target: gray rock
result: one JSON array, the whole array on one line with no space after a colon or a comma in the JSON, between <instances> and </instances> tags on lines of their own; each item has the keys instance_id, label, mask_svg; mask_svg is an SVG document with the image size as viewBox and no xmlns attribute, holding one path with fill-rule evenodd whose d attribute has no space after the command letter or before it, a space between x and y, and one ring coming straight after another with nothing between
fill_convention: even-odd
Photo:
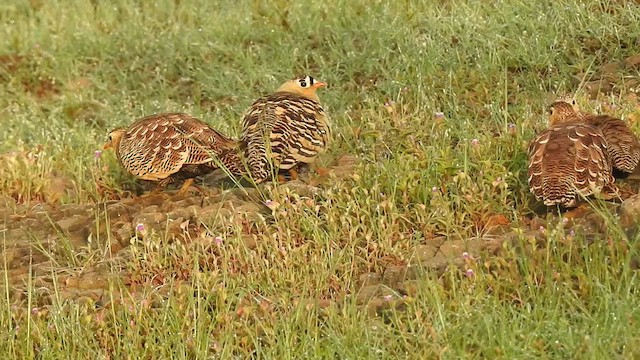
<instances>
[{"instance_id":1,"label":"gray rock","mask_svg":"<svg viewBox=\"0 0 640 360\"><path fill-rule=\"evenodd\" d=\"M619 208L620 224L622 228L630 237L638 232L638 227L640 223L640 194L636 194L623 201Z\"/></svg>"}]
</instances>

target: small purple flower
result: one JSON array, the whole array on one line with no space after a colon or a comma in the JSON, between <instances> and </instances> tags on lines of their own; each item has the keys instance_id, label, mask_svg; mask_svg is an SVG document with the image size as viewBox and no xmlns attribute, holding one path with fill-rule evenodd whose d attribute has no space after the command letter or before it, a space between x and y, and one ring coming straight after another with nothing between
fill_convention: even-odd
<instances>
[{"instance_id":1,"label":"small purple flower","mask_svg":"<svg viewBox=\"0 0 640 360\"><path fill-rule=\"evenodd\" d=\"M218 246L220 246L221 245L223 240L222 239L220 236L216 236L214 239L214 243Z\"/></svg>"},{"instance_id":2,"label":"small purple flower","mask_svg":"<svg viewBox=\"0 0 640 360\"><path fill-rule=\"evenodd\" d=\"M31 309L32 316L33 315L38 315L40 311L39 308L35 307Z\"/></svg>"},{"instance_id":3,"label":"small purple flower","mask_svg":"<svg viewBox=\"0 0 640 360\"><path fill-rule=\"evenodd\" d=\"M507 125L508 133L512 135L516 134L517 130L517 126L515 124L511 123L510 123Z\"/></svg>"},{"instance_id":4,"label":"small purple flower","mask_svg":"<svg viewBox=\"0 0 640 360\"><path fill-rule=\"evenodd\" d=\"M473 147L477 147L481 144L480 143L479 139L475 138L470 141L472 142L470 142Z\"/></svg>"},{"instance_id":5,"label":"small purple flower","mask_svg":"<svg viewBox=\"0 0 640 360\"><path fill-rule=\"evenodd\" d=\"M462 254L462 258L466 260L468 260L472 259L471 255L467 252L463 252Z\"/></svg>"},{"instance_id":6,"label":"small purple flower","mask_svg":"<svg viewBox=\"0 0 640 360\"><path fill-rule=\"evenodd\" d=\"M465 273L466 276L470 278L474 277L475 275L475 273L473 269L467 269Z\"/></svg>"},{"instance_id":7,"label":"small purple flower","mask_svg":"<svg viewBox=\"0 0 640 360\"><path fill-rule=\"evenodd\" d=\"M95 150L94 153L94 158L98 159L99 158L100 158L102 154L102 150Z\"/></svg>"},{"instance_id":8,"label":"small purple flower","mask_svg":"<svg viewBox=\"0 0 640 360\"><path fill-rule=\"evenodd\" d=\"M444 119L444 117L445 117L443 112L435 112L434 114L435 118L440 119Z\"/></svg>"},{"instance_id":9,"label":"small purple flower","mask_svg":"<svg viewBox=\"0 0 640 360\"><path fill-rule=\"evenodd\" d=\"M569 219L565 217L562 218L563 225L567 225L569 221Z\"/></svg>"},{"instance_id":10,"label":"small purple flower","mask_svg":"<svg viewBox=\"0 0 640 360\"><path fill-rule=\"evenodd\" d=\"M545 231L545 227L541 225L539 228L539 231L542 233L546 232Z\"/></svg>"},{"instance_id":11,"label":"small purple flower","mask_svg":"<svg viewBox=\"0 0 640 360\"><path fill-rule=\"evenodd\" d=\"M575 237L575 232L572 228L569 233L569 235L573 237L574 235Z\"/></svg>"},{"instance_id":12,"label":"small purple flower","mask_svg":"<svg viewBox=\"0 0 640 360\"><path fill-rule=\"evenodd\" d=\"M433 194L434 193L437 193L439 191L438 187L434 186L433 186L431 190Z\"/></svg>"},{"instance_id":13,"label":"small purple flower","mask_svg":"<svg viewBox=\"0 0 640 360\"><path fill-rule=\"evenodd\" d=\"M384 297L383 295L383 300L386 302L388 302L392 300L393 299L393 295L385 295Z\"/></svg>"},{"instance_id":14,"label":"small purple flower","mask_svg":"<svg viewBox=\"0 0 640 360\"><path fill-rule=\"evenodd\" d=\"M145 231L145 227L144 224L140 223L139 222L136 226L136 231L141 232Z\"/></svg>"}]
</instances>

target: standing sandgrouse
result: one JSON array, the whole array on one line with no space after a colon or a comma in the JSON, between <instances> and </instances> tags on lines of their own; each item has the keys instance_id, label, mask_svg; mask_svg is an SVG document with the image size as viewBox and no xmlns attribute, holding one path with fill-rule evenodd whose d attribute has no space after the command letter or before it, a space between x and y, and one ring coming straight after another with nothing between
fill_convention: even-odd
<instances>
[{"instance_id":1,"label":"standing sandgrouse","mask_svg":"<svg viewBox=\"0 0 640 360\"><path fill-rule=\"evenodd\" d=\"M623 120L604 114L598 115L586 113L579 110L574 100L571 104L576 113L559 111L551 112L549 122L564 122L569 117L579 116L582 122L595 127L601 130L607 142L608 150L613 166L613 174L615 178L623 179L629 176L636 168L640 160L640 142L638 138ZM557 101L551 105L558 104L563 101Z\"/></svg>"},{"instance_id":2,"label":"standing sandgrouse","mask_svg":"<svg viewBox=\"0 0 640 360\"><path fill-rule=\"evenodd\" d=\"M581 197L593 195L606 199L610 199L618 196L618 190L612 175L612 164L606 139L601 130L584 122L583 118L576 113L572 104L563 101L550 104L549 127L538 135L529 145L528 154L530 160L528 170L530 191L547 206L554 206L559 205L567 208L576 206Z\"/></svg>"},{"instance_id":3,"label":"standing sandgrouse","mask_svg":"<svg viewBox=\"0 0 640 360\"><path fill-rule=\"evenodd\" d=\"M309 76L305 76L290 80L281 85L276 92L256 100L245 113L243 120L243 128L240 145L244 150L244 156L247 164L248 170L256 183L263 182L278 170L289 170L292 178L296 178L297 174L294 168L299 164L308 164L313 162L318 154L326 150L330 137L329 119L320 103L316 90L327 85Z\"/></svg>"},{"instance_id":4,"label":"standing sandgrouse","mask_svg":"<svg viewBox=\"0 0 640 360\"><path fill-rule=\"evenodd\" d=\"M109 139L104 148L114 148L116 156L124 168L139 179L157 182L157 189L177 181L186 180L179 193L183 194L193 182L193 178L209 173L218 168L219 163L231 166L231 172L238 172L234 167L240 165L235 149L236 145L235 141L213 129L203 122L196 118L184 113L167 113L148 116L137 120L127 128L116 128L109 133Z\"/></svg>"}]
</instances>

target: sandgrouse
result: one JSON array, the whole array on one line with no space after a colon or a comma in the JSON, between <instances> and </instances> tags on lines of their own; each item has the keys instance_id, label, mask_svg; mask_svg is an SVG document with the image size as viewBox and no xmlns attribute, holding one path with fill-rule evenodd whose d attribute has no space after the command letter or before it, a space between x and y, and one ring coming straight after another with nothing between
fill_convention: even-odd
<instances>
[{"instance_id":1,"label":"sandgrouse","mask_svg":"<svg viewBox=\"0 0 640 360\"><path fill-rule=\"evenodd\" d=\"M296 165L313 163L318 154L326 150L330 139L329 119L322 106L316 93L319 88L326 86L325 82L320 82L309 76L304 76L287 81L278 88L276 92L265 96L255 101L244 114L242 125L243 129L239 145L242 150L248 172L256 183L262 182L274 175L279 170L288 170L293 178L297 178Z\"/></svg>"},{"instance_id":2,"label":"sandgrouse","mask_svg":"<svg viewBox=\"0 0 640 360\"><path fill-rule=\"evenodd\" d=\"M157 182L157 190L176 181L186 180L181 188L179 193L184 193L192 183L194 178L211 172L218 168L221 163L231 167L230 172L240 172L234 166L239 166L240 162L235 151L236 142L210 127L199 119L183 113L166 113L148 116L137 120L127 128L116 128L109 133L109 139L104 148L114 148L118 160L127 171L140 179Z\"/></svg>"},{"instance_id":3,"label":"sandgrouse","mask_svg":"<svg viewBox=\"0 0 640 360\"><path fill-rule=\"evenodd\" d=\"M637 136L634 134L625 121L605 114L598 115L586 113L579 110L574 99L570 103L575 111L575 113L559 111L551 112L549 120L556 122L565 122L567 117L572 117L577 115L583 123L593 126L601 130L607 142L609 155L610 155L613 167L613 174L615 178L624 179L634 172L640 160L640 142ZM557 101L553 104L561 103L566 98Z\"/></svg>"},{"instance_id":4,"label":"sandgrouse","mask_svg":"<svg viewBox=\"0 0 640 360\"><path fill-rule=\"evenodd\" d=\"M547 206L575 207L581 198L593 195L606 199L617 198L619 193L612 174L612 160L605 135L600 129L586 122L583 116L576 112L574 105L565 101L558 101L549 106L550 115L548 128L540 133L530 144L528 149L529 161L528 171L530 191Z\"/></svg>"}]
</instances>

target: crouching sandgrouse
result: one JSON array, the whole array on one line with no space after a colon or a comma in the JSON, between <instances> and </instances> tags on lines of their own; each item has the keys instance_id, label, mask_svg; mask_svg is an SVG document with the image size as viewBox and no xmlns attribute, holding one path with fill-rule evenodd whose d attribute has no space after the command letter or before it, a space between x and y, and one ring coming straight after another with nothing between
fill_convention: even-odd
<instances>
[{"instance_id":1,"label":"crouching sandgrouse","mask_svg":"<svg viewBox=\"0 0 640 360\"><path fill-rule=\"evenodd\" d=\"M194 178L211 172L218 168L221 163L230 167L232 172L240 172L233 166L240 165L235 152L236 142L210 127L199 119L183 113L166 113L148 116L137 120L128 127L116 128L109 133L109 139L104 148L114 148L116 156L124 168L130 173L139 179L157 182L157 190L171 183L186 180L181 188L179 193L184 193L192 183Z\"/></svg>"},{"instance_id":2,"label":"crouching sandgrouse","mask_svg":"<svg viewBox=\"0 0 640 360\"><path fill-rule=\"evenodd\" d=\"M316 159L317 155L325 151L328 145L330 137L329 119L324 110L316 93L319 88L326 86L325 82L320 82L309 76L305 76L287 81L278 88L276 92L256 100L245 113L243 120L243 131L239 142L245 159L248 172L256 183L262 182L276 174L278 170L288 170L293 178L297 178L296 165L312 163Z\"/></svg>"},{"instance_id":3,"label":"crouching sandgrouse","mask_svg":"<svg viewBox=\"0 0 640 360\"><path fill-rule=\"evenodd\" d=\"M573 104L563 101L557 101L549 106L550 115L548 128L540 133L530 144L528 151L529 158L528 179L531 192L547 206L575 207L581 198L593 195L605 199L610 199L620 196L612 174L612 158L607 140L601 129L588 123L581 114L576 112Z\"/></svg>"}]
</instances>

